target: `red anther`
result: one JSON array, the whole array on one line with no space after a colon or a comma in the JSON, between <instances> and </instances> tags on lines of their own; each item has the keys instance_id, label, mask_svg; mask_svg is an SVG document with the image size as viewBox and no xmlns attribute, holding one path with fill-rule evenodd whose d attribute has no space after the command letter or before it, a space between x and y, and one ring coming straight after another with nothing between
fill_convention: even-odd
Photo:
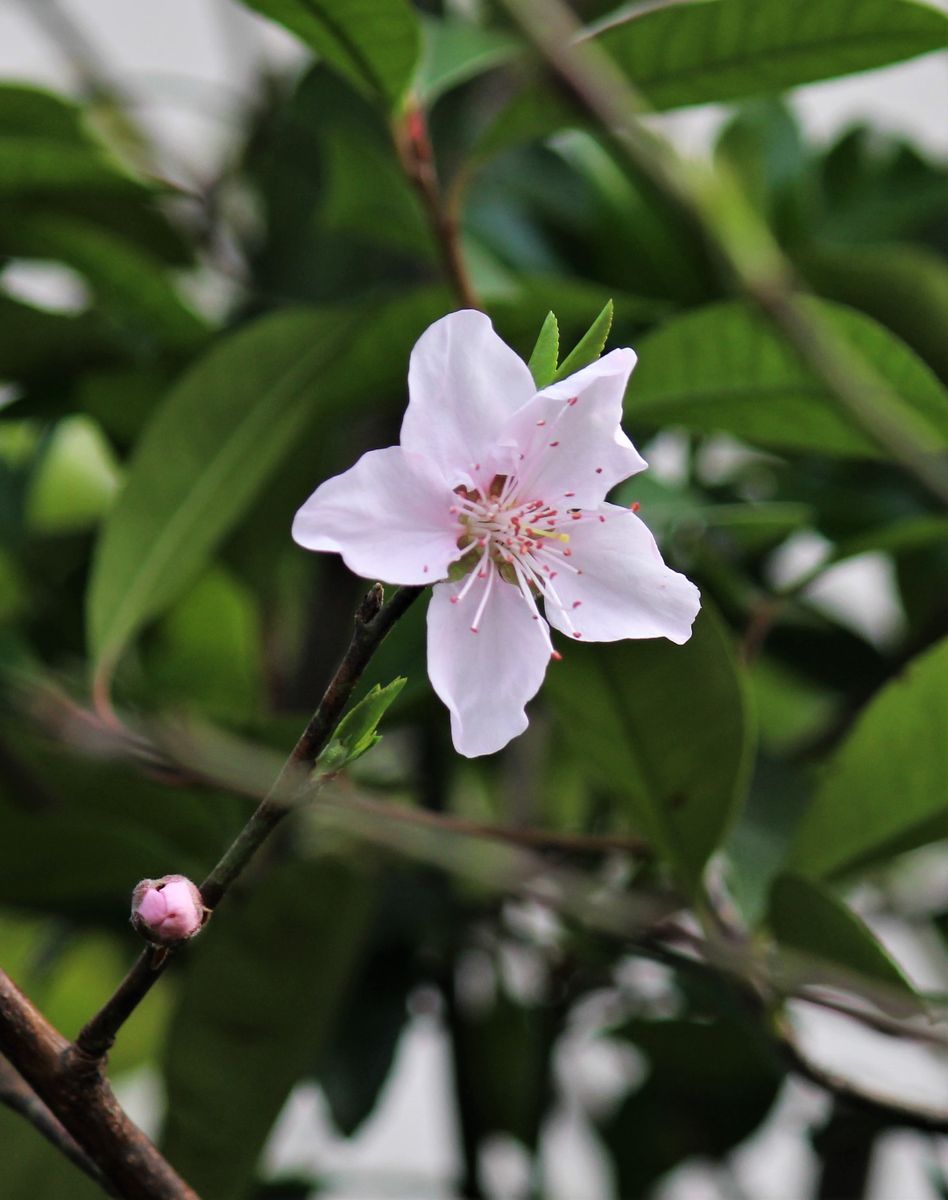
<instances>
[{"instance_id":1,"label":"red anther","mask_svg":"<svg viewBox=\"0 0 948 1200\"><path fill-rule=\"evenodd\" d=\"M567 404L570 406L576 406L579 397L572 397L567 400Z\"/></svg>"},{"instance_id":2,"label":"red anther","mask_svg":"<svg viewBox=\"0 0 948 1200\"><path fill-rule=\"evenodd\" d=\"M564 557L572 557L572 551L568 547L564 547L562 552Z\"/></svg>"},{"instance_id":3,"label":"red anther","mask_svg":"<svg viewBox=\"0 0 948 1200\"><path fill-rule=\"evenodd\" d=\"M555 441L548 444L551 448L555 448L556 447L560 444L559 441Z\"/></svg>"},{"instance_id":4,"label":"red anther","mask_svg":"<svg viewBox=\"0 0 948 1200\"><path fill-rule=\"evenodd\" d=\"M640 502L636 501L631 504L630 507L632 512L637 512L640 510L641 506Z\"/></svg>"},{"instance_id":5,"label":"red anther","mask_svg":"<svg viewBox=\"0 0 948 1200\"><path fill-rule=\"evenodd\" d=\"M551 657L553 660L558 662L562 660L563 657L561 653L555 650L551 651Z\"/></svg>"},{"instance_id":6,"label":"red anther","mask_svg":"<svg viewBox=\"0 0 948 1200\"><path fill-rule=\"evenodd\" d=\"M581 512L577 510L570 513L571 519L576 520L581 519Z\"/></svg>"},{"instance_id":7,"label":"red anther","mask_svg":"<svg viewBox=\"0 0 948 1200\"><path fill-rule=\"evenodd\" d=\"M606 519L607 518L603 515L601 514L600 513L599 518L600 523L605 523Z\"/></svg>"},{"instance_id":8,"label":"red anther","mask_svg":"<svg viewBox=\"0 0 948 1200\"><path fill-rule=\"evenodd\" d=\"M571 491L564 493L564 497L567 498L571 498L575 496L575 492Z\"/></svg>"},{"instance_id":9,"label":"red anther","mask_svg":"<svg viewBox=\"0 0 948 1200\"><path fill-rule=\"evenodd\" d=\"M603 468L598 466L595 470L597 474L599 474L603 473Z\"/></svg>"},{"instance_id":10,"label":"red anther","mask_svg":"<svg viewBox=\"0 0 948 1200\"><path fill-rule=\"evenodd\" d=\"M454 596L450 597L450 603L453 604L457 604L459 601L459 597L457 596Z\"/></svg>"},{"instance_id":11,"label":"red anther","mask_svg":"<svg viewBox=\"0 0 948 1200\"><path fill-rule=\"evenodd\" d=\"M572 604L572 608L575 609L582 605L582 601L580 600L575 600Z\"/></svg>"},{"instance_id":12,"label":"red anther","mask_svg":"<svg viewBox=\"0 0 948 1200\"><path fill-rule=\"evenodd\" d=\"M429 571L429 567L426 563L423 567L423 573L428 573Z\"/></svg>"},{"instance_id":13,"label":"red anther","mask_svg":"<svg viewBox=\"0 0 948 1200\"><path fill-rule=\"evenodd\" d=\"M542 427L546 425L546 420L544 419L539 419L536 423L537 427Z\"/></svg>"},{"instance_id":14,"label":"red anther","mask_svg":"<svg viewBox=\"0 0 948 1200\"><path fill-rule=\"evenodd\" d=\"M472 625L470 628L470 633L471 631L474 635L478 633L478 629L477 627Z\"/></svg>"},{"instance_id":15,"label":"red anther","mask_svg":"<svg viewBox=\"0 0 948 1200\"><path fill-rule=\"evenodd\" d=\"M582 637L582 633L578 631L574 631L572 635L575 639L581 639Z\"/></svg>"}]
</instances>

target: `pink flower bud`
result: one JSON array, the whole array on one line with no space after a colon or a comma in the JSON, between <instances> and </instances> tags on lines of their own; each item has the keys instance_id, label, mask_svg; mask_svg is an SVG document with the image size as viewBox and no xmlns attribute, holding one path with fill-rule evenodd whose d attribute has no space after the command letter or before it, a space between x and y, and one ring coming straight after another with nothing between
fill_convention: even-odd
<instances>
[{"instance_id":1,"label":"pink flower bud","mask_svg":"<svg viewBox=\"0 0 948 1200\"><path fill-rule=\"evenodd\" d=\"M144 879L133 889L131 922L139 933L152 942L165 945L190 938L200 931L205 921L205 910L199 890L190 880L181 875L173 874L157 879Z\"/></svg>"}]
</instances>

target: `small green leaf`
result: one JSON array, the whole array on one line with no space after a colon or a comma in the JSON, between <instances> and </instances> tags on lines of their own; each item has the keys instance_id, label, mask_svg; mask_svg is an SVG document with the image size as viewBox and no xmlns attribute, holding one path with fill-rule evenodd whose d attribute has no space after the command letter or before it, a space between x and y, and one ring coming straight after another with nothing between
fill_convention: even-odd
<instances>
[{"instance_id":1,"label":"small green leaf","mask_svg":"<svg viewBox=\"0 0 948 1200\"><path fill-rule=\"evenodd\" d=\"M857 724L830 763L822 785L803 818L787 863L791 870L811 878L833 876L894 853L947 836L948 832L945 781L948 777L948 687L948 637L914 660L903 674L885 686L863 712Z\"/></svg>"},{"instance_id":2,"label":"small green leaf","mask_svg":"<svg viewBox=\"0 0 948 1200\"><path fill-rule=\"evenodd\" d=\"M86 145L74 145L57 139L0 134L0 198L41 193L80 190L108 191L123 194L146 194L146 188L96 149Z\"/></svg>"},{"instance_id":3,"label":"small green leaf","mask_svg":"<svg viewBox=\"0 0 948 1200\"><path fill-rule=\"evenodd\" d=\"M559 349L559 330L556 317L552 311L547 314L542 326L528 365L538 390L542 389L552 382L556 372Z\"/></svg>"},{"instance_id":4,"label":"small green leaf","mask_svg":"<svg viewBox=\"0 0 948 1200\"><path fill-rule=\"evenodd\" d=\"M120 483L120 470L113 450L97 423L88 416L78 414L66 418L58 423L46 442L30 480L26 501L26 521L29 528L43 535L72 533L94 527L109 509Z\"/></svg>"},{"instance_id":5,"label":"small green leaf","mask_svg":"<svg viewBox=\"0 0 948 1200\"><path fill-rule=\"evenodd\" d=\"M637 348L640 360L627 395L626 419L651 425L679 424L698 432L720 431L762 446L877 459L883 453L838 405L821 380L814 376L763 317L740 302L724 302L701 308L671 320L641 340ZM907 346L876 321L843 306L813 299L805 302L810 314L844 340L897 393L906 423L924 429L932 446L948 445L948 393L931 371Z\"/></svg>"},{"instance_id":6,"label":"small green leaf","mask_svg":"<svg viewBox=\"0 0 948 1200\"><path fill-rule=\"evenodd\" d=\"M613 317L613 303L610 298L589 329L576 346L560 364L553 377L553 382L563 379L597 360L601 355L611 328Z\"/></svg>"},{"instance_id":7,"label":"small green leaf","mask_svg":"<svg viewBox=\"0 0 948 1200\"><path fill-rule=\"evenodd\" d=\"M315 775L336 771L360 757L375 745L382 738L377 732L378 725L386 711L399 695L407 680L400 676L384 687L376 684L369 692L340 722L329 744L320 756L314 769Z\"/></svg>"},{"instance_id":8,"label":"small green leaf","mask_svg":"<svg viewBox=\"0 0 948 1200\"><path fill-rule=\"evenodd\" d=\"M610 22L597 37L655 108L664 109L773 93L808 83L882 66L944 48L948 26L945 16L927 5L901 0L788 0L701 0L664 6Z\"/></svg>"},{"instance_id":9,"label":"small green leaf","mask_svg":"<svg viewBox=\"0 0 948 1200\"><path fill-rule=\"evenodd\" d=\"M773 933L781 945L817 960L813 965L815 974L819 973L820 966L835 966L866 981L883 985L877 997L881 1005L905 1013L906 1009L917 1010L919 1003L913 988L897 964L863 921L826 886L793 873L782 873L773 883L770 895L768 922Z\"/></svg>"},{"instance_id":10,"label":"small green leaf","mask_svg":"<svg viewBox=\"0 0 948 1200\"><path fill-rule=\"evenodd\" d=\"M421 37L418 19L406 0L243 0L246 5L287 28L365 95L390 110L397 108L411 81L421 49Z\"/></svg>"}]
</instances>

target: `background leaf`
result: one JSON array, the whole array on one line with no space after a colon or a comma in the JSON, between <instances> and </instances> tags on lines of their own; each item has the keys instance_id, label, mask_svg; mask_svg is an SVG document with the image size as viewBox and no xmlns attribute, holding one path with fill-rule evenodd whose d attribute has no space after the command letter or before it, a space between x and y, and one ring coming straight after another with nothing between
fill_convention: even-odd
<instances>
[{"instance_id":1,"label":"background leaf","mask_svg":"<svg viewBox=\"0 0 948 1200\"><path fill-rule=\"evenodd\" d=\"M753 727L744 685L724 628L706 605L697 620L691 640L679 647L662 640L627 641L600 646L571 646L547 678L548 694L562 735L606 793L618 797L631 822L671 862L682 881L694 888L709 856L720 843L735 816L746 787Z\"/></svg>"},{"instance_id":2,"label":"background leaf","mask_svg":"<svg viewBox=\"0 0 948 1200\"><path fill-rule=\"evenodd\" d=\"M343 74L364 93L389 108L395 108L409 85L420 50L420 32L417 19L405 0L243 0L247 5L291 30L320 57Z\"/></svg>"},{"instance_id":3,"label":"background leaf","mask_svg":"<svg viewBox=\"0 0 948 1200\"><path fill-rule=\"evenodd\" d=\"M885 65L944 48L948 27L944 13L907 0L818 0L700 0L696 3L675 4L627 18L609 26L597 36L655 108L664 109L763 94Z\"/></svg>"},{"instance_id":4,"label":"background leaf","mask_svg":"<svg viewBox=\"0 0 948 1200\"><path fill-rule=\"evenodd\" d=\"M851 870L879 856L943 837L948 833L945 781L948 777L948 688L948 639L944 639L910 664L902 676L889 683L869 704L827 768L826 777L803 818L789 860L790 868L808 877L825 877Z\"/></svg>"}]
</instances>

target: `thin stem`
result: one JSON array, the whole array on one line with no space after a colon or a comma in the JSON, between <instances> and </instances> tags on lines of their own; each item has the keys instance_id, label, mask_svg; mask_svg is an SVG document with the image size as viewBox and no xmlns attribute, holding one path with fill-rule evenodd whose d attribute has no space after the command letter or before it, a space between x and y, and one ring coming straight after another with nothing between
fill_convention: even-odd
<instances>
[{"instance_id":1,"label":"thin stem","mask_svg":"<svg viewBox=\"0 0 948 1200\"><path fill-rule=\"evenodd\" d=\"M541 850L554 850L577 853L597 853L620 852L643 858L651 856L651 849L644 840L631 836L609 835L595 835L547 830L528 826L516 826L476 821L450 814L396 804L367 797L346 795L337 798L327 794L323 804L335 804L354 812L362 812L373 817L414 825L464 837L479 838Z\"/></svg>"},{"instance_id":2,"label":"thin stem","mask_svg":"<svg viewBox=\"0 0 948 1200\"><path fill-rule=\"evenodd\" d=\"M400 588L383 604L383 588L376 583L363 600L357 612L352 639L317 708L268 793L200 887L206 908L213 910L272 832L305 791L309 772L337 726L344 709L370 658L391 628L424 589L417 587ZM151 947L143 952L112 996L81 1030L75 1046L90 1059L99 1059L108 1051L121 1027L161 975L171 957L170 952L158 958Z\"/></svg>"},{"instance_id":3,"label":"thin stem","mask_svg":"<svg viewBox=\"0 0 948 1200\"><path fill-rule=\"evenodd\" d=\"M462 305L466 308L477 309L481 307L465 264L460 242L460 221L455 206L445 203L441 190L424 112L417 103L411 102L402 121L394 130L394 140L399 159L407 177L418 192L440 251L446 274Z\"/></svg>"}]
</instances>

